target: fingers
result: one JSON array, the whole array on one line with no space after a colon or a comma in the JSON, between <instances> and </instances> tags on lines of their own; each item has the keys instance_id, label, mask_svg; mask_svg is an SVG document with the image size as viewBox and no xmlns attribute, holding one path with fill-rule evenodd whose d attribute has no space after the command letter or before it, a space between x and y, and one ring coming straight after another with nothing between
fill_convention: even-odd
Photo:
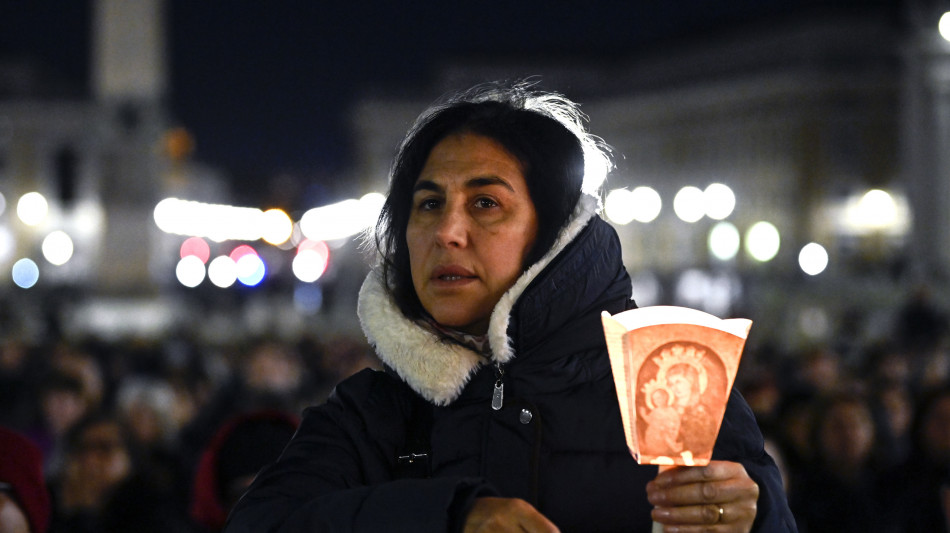
<instances>
[{"instance_id":1,"label":"fingers","mask_svg":"<svg viewBox=\"0 0 950 533\"><path fill-rule=\"evenodd\" d=\"M689 467L672 469L659 474L656 479L647 485L647 497L654 506L653 519L665 525L667 533L695 531L749 531L756 514L756 504L759 492L758 485L749 477L742 464L722 461L715 461L704 467Z\"/></svg>"},{"instance_id":2,"label":"fingers","mask_svg":"<svg viewBox=\"0 0 950 533\"><path fill-rule=\"evenodd\" d=\"M468 515L464 527L464 533L498 532L503 533L510 532L525 533L559 533L558 529L554 524L527 502L521 499L507 498L482 497L477 498Z\"/></svg>"},{"instance_id":3,"label":"fingers","mask_svg":"<svg viewBox=\"0 0 950 533\"><path fill-rule=\"evenodd\" d=\"M672 469L659 475L647 487L647 492L650 502L657 506L676 506L706 503L726 503L744 500L757 500L759 490L757 485L747 474L740 463L712 464L703 467L692 467Z\"/></svg>"},{"instance_id":4,"label":"fingers","mask_svg":"<svg viewBox=\"0 0 950 533\"><path fill-rule=\"evenodd\" d=\"M670 468L659 473L654 481L661 486L668 485L679 485L698 482L730 479L736 477L748 477L742 464L729 461L710 461L705 467L688 467Z\"/></svg>"}]
</instances>

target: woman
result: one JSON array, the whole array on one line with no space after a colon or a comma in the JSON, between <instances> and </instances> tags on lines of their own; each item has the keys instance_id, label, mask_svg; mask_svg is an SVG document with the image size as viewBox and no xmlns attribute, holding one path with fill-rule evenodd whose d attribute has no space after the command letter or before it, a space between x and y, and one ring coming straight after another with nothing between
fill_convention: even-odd
<instances>
[{"instance_id":1,"label":"woman","mask_svg":"<svg viewBox=\"0 0 950 533\"><path fill-rule=\"evenodd\" d=\"M360 295L360 323L389 372L364 371L341 383L325 405L307 410L297 434L277 462L262 472L232 513L228 531L650 531L652 519L667 524L715 525L715 531L793 531L777 469L762 449L762 440L747 405L736 394L728 411L715 462L706 468L678 469L658 475L655 467L637 465L627 450L600 319L602 310L617 313L633 306L616 233L595 214L598 200L581 192L586 157L605 157L583 127L577 106L556 95L531 92L526 86L479 88L438 105L420 117L401 146L392 169L389 195L376 230L381 263L367 278Z\"/></svg>"}]
</instances>

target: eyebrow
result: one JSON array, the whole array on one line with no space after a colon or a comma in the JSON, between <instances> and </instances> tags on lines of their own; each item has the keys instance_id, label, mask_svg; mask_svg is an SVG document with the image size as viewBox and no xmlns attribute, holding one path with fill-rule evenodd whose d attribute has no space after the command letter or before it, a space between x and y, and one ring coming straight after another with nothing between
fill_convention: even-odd
<instances>
[{"instance_id":1,"label":"eyebrow","mask_svg":"<svg viewBox=\"0 0 950 533\"><path fill-rule=\"evenodd\" d=\"M512 192L515 192L514 188L505 180L496 176L483 176L469 179L465 183L465 188L472 189L496 185L502 186ZM441 192L444 188L430 180L418 180L413 189L413 193L424 190L429 191Z\"/></svg>"}]
</instances>

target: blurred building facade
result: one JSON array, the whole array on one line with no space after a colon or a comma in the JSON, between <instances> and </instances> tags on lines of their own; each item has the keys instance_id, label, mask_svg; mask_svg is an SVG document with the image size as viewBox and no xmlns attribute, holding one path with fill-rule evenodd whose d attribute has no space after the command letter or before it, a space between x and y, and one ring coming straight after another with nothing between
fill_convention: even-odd
<instances>
[{"instance_id":1,"label":"blurred building facade","mask_svg":"<svg viewBox=\"0 0 950 533\"><path fill-rule=\"evenodd\" d=\"M591 130L613 147L616 166L604 189L651 187L663 201L659 216L647 223L616 224L625 248L625 262L635 281L634 294L642 304L672 303L705 309L720 315L756 316L763 331L772 331L787 343L810 342L834 330L834 321L856 309L892 309L912 285L931 284L946 301L946 276L950 269L950 177L948 67L950 44L936 32L941 12L935 4L909 3L899 7L870 6L866 9L829 10L676 42L661 43L624 61L601 65L551 65L544 62L453 66L444 70L433 95L491 80L514 79L537 73L541 87L557 90L578 101L590 118ZM355 129L362 134L359 176L384 176L394 145L427 100L370 98L354 112ZM706 217L687 223L674 214L674 199L684 186L702 190L713 184L725 184L735 193L736 207L723 221ZM724 222L740 237L737 246L746 247L750 229L758 222L769 222L781 237L775 256L763 261L750 258L742 249L726 259L710 253L710 235ZM827 255L827 267L815 276L803 273L798 257L808 243L819 244ZM869 191L882 191L884 202L877 205L865 198Z\"/></svg>"},{"instance_id":2,"label":"blurred building facade","mask_svg":"<svg viewBox=\"0 0 950 533\"><path fill-rule=\"evenodd\" d=\"M428 87L365 94L351 113L356 151L351 170L354 196L383 190L394 149L417 114L440 94L488 81L538 75L541 87L557 90L582 103L595 132L613 147L616 166L604 189L652 188L663 204L656 219L617 224L639 304L676 303L720 313L753 316L785 341L831 332L834 320L856 306L869 309L890 306L911 284L928 283L947 301L946 275L950 268L950 80L950 44L938 36L936 3L923 0L842 11L808 11L797 17L676 41L661 42L611 61L583 64L557 59L480 63L463 58L442 68ZM112 299L113 306L78 306L70 316L102 316L158 331L193 316L170 297L182 237L161 232L151 217L157 202L168 196L225 204L229 196L217 173L188 160L190 138L174 126L164 106L167 78L163 1L96 0L94 10L92 81L86 90L68 94L29 68L0 64L0 190L8 204L0 216L0 266L7 272L17 258L31 258L58 295L82 290ZM308 295L352 321L356 290L365 269L354 267L362 261L353 239L339 254L338 271L319 282L328 289ZM687 224L673 212L674 197L685 187L705 188L724 183L735 193L736 207L720 220L705 216ZM270 323L306 325L284 299L290 291L259 300L244 314L270 317ZM741 250L758 222L768 222L779 234L778 250L767 260L753 259ZM51 231L68 229L74 252L67 269L42 261L42 242ZM16 221L16 200L29 191L41 192L48 202L49 216L37 227ZM737 251L726 257L710 253L710 234L725 222L737 236ZM811 242L827 252L828 266L817 275L803 274L798 255ZM870 191L885 191L891 201L861 215L861 200ZM0 286L4 298L28 303L37 297L9 284L8 277ZM280 313L259 312L261 308L283 308Z\"/></svg>"},{"instance_id":3,"label":"blurred building facade","mask_svg":"<svg viewBox=\"0 0 950 533\"><path fill-rule=\"evenodd\" d=\"M177 194L207 201L225 202L228 196L219 174L188 162L188 134L174 127L165 105L169 77L166 55L165 1L126 2L119 0L92 1L89 87L76 87L61 80L43 64L12 58L0 65L0 261L5 273L0 292L7 307L18 309L2 326L2 334L43 335L49 326L29 317L51 317L55 327L105 327L125 321L124 331L156 333L176 322L175 315L188 316L161 291L174 281L174 267L178 245L156 228L151 213L162 196ZM34 202L23 202L24 194Z\"/></svg>"}]
</instances>

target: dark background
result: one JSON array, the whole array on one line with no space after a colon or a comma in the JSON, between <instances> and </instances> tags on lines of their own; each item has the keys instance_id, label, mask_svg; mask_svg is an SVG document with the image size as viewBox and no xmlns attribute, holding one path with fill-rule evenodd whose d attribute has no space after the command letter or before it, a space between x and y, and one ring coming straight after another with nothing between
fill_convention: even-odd
<instances>
[{"instance_id":1,"label":"dark background","mask_svg":"<svg viewBox=\"0 0 950 533\"><path fill-rule=\"evenodd\" d=\"M893 0L819 1L815 0L537 1L489 1L454 3L426 0L408 2L230 1L169 0L165 7L170 84L166 103L174 124L186 127L196 137L196 159L227 171L237 188L260 188L262 180L285 172L306 179L327 179L347 167L350 148L345 114L355 98L366 92L407 91L427 85L438 66L472 59L485 63L524 60L602 62L622 59L640 52L661 50L678 42L750 24L769 25L819 9L845 9L872 4L893 5L898 17L900 2ZM42 66L44 76L78 97L88 96L92 0L48 1L0 0L0 61L21 61Z\"/></svg>"}]
</instances>

